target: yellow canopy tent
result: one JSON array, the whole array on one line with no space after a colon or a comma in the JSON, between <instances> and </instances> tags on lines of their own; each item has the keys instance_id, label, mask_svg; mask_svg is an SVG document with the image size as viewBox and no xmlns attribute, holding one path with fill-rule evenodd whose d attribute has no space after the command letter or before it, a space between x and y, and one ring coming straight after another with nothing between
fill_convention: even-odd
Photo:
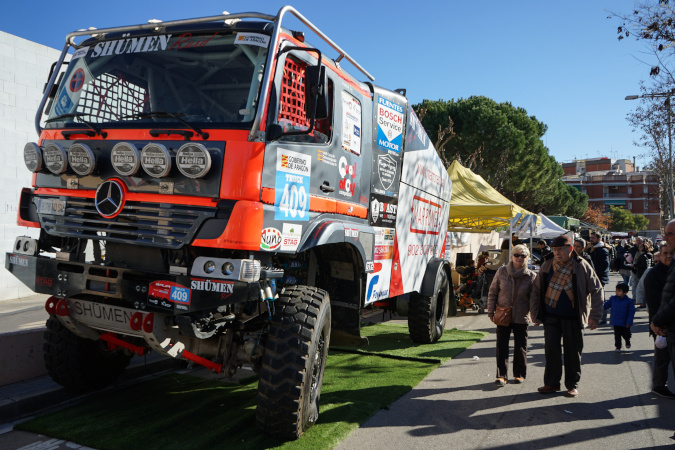
<instances>
[{"instance_id":1,"label":"yellow canopy tent","mask_svg":"<svg viewBox=\"0 0 675 450\"><path fill-rule=\"evenodd\" d=\"M487 183L483 178L463 166L456 159L447 170L452 182L452 192L450 206L448 231L465 232L488 232L499 227L510 227L514 229L518 222L521 222L527 218L539 220L537 216L510 201Z\"/></svg>"}]
</instances>

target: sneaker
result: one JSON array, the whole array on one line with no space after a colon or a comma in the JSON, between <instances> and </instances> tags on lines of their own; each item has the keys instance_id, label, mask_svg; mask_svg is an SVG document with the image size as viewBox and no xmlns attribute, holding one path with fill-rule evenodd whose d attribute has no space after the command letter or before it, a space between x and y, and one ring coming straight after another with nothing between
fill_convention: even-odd
<instances>
[{"instance_id":1,"label":"sneaker","mask_svg":"<svg viewBox=\"0 0 675 450\"><path fill-rule=\"evenodd\" d=\"M571 388L573 389L568 389L566 396L569 397L577 397L579 394L578 390L575 388Z\"/></svg>"},{"instance_id":2,"label":"sneaker","mask_svg":"<svg viewBox=\"0 0 675 450\"><path fill-rule=\"evenodd\" d=\"M506 378L500 377L495 380L495 384L500 387L506 386L507 382Z\"/></svg>"},{"instance_id":3,"label":"sneaker","mask_svg":"<svg viewBox=\"0 0 675 450\"><path fill-rule=\"evenodd\" d=\"M670 391L667 387L659 387L657 388L653 388L651 392L662 397L667 398L675 398L675 394Z\"/></svg>"},{"instance_id":4,"label":"sneaker","mask_svg":"<svg viewBox=\"0 0 675 450\"><path fill-rule=\"evenodd\" d=\"M615 350L615 352L621 352L621 348L620 347L616 347Z\"/></svg>"},{"instance_id":5,"label":"sneaker","mask_svg":"<svg viewBox=\"0 0 675 450\"><path fill-rule=\"evenodd\" d=\"M523 383L525 380L525 378L523 377L515 377L514 379L514 383L519 384Z\"/></svg>"},{"instance_id":6,"label":"sneaker","mask_svg":"<svg viewBox=\"0 0 675 450\"><path fill-rule=\"evenodd\" d=\"M626 348L629 349L631 348L631 346L630 342L627 342L626 344Z\"/></svg>"}]
</instances>

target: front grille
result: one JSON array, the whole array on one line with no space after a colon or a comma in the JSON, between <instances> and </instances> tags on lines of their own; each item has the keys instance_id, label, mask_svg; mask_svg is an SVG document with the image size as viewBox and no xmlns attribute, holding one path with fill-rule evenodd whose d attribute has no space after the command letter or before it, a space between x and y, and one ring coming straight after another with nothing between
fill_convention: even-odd
<instances>
[{"instance_id":1,"label":"front grille","mask_svg":"<svg viewBox=\"0 0 675 450\"><path fill-rule=\"evenodd\" d=\"M100 216L95 207L94 199L66 198L66 209L64 215L40 214L41 227L48 233L57 236L104 240L110 242L145 245L163 248L177 249L190 242L204 220L215 217L216 208L158 203L127 201L122 211L113 219L106 219Z\"/></svg>"}]
</instances>

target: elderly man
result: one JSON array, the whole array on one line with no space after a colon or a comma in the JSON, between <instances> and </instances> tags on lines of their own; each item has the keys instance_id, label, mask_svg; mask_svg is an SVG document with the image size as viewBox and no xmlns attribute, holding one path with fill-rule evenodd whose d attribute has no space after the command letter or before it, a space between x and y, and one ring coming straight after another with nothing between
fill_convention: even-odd
<instances>
[{"instance_id":1,"label":"elderly man","mask_svg":"<svg viewBox=\"0 0 675 450\"><path fill-rule=\"evenodd\" d=\"M563 370L562 357L564 352L565 385L568 397L577 397L581 372L581 355L583 347L583 330L586 326L594 331L602 315L604 295L602 284L590 265L574 252L572 240L569 236L562 235L554 239L551 244L553 252L543 263L535 280L531 296L532 314L535 319L535 325L544 324L545 349L545 359L544 386L537 389L541 394L548 394L559 391Z\"/></svg>"},{"instance_id":2,"label":"elderly man","mask_svg":"<svg viewBox=\"0 0 675 450\"><path fill-rule=\"evenodd\" d=\"M675 266L672 264L668 271L664 287L662 292L661 301L658 310L651 320L650 327L653 332L658 336L666 336L667 340L667 348L673 369L675 372L675 270L673 270ZM675 249L675 220L671 220L666 226L664 234L667 243L668 249ZM661 262L664 259L662 254Z\"/></svg>"},{"instance_id":3,"label":"elderly man","mask_svg":"<svg viewBox=\"0 0 675 450\"><path fill-rule=\"evenodd\" d=\"M660 256L658 261L652 268L648 268L640 281L639 286L644 284L644 296L647 306L650 323L658 310L661 302L661 297L673 255L667 244L662 244L660 248ZM667 398L675 398L675 394L670 391L667 386L668 378L668 368L670 365L670 355L667 348L661 349L655 346L654 353L652 384L652 392L660 396ZM650 335L656 336L650 329Z\"/></svg>"}]
</instances>

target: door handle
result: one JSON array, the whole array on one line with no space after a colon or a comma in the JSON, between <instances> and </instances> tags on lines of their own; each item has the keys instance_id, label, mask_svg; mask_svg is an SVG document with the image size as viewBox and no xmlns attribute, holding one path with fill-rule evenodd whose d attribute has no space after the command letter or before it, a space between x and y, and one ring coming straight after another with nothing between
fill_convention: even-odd
<instances>
[{"instance_id":1,"label":"door handle","mask_svg":"<svg viewBox=\"0 0 675 450\"><path fill-rule=\"evenodd\" d=\"M325 180L321 186L320 185L320 190L324 192L334 192L335 190L335 188L330 186L328 182L326 181Z\"/></svg>"}]
</instances>

